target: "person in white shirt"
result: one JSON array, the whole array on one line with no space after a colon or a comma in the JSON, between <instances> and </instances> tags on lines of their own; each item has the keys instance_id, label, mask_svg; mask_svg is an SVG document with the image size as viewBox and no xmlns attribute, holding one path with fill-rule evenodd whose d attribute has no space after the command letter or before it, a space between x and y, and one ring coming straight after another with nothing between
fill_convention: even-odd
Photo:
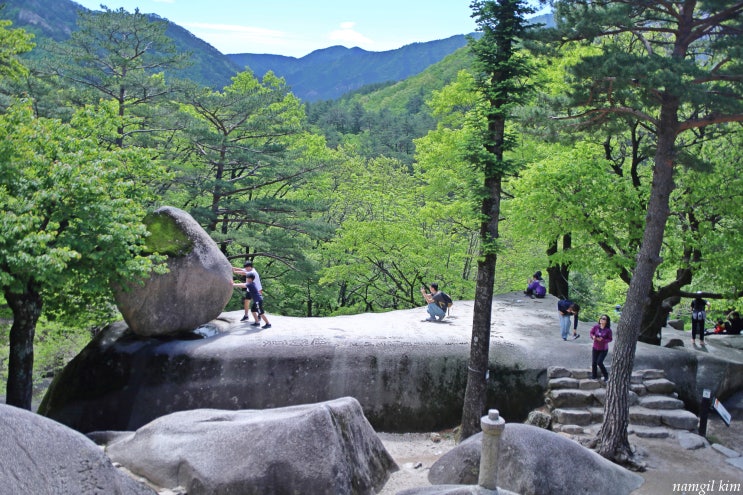
<instances>
[{"instance_id":1,"label":"person in white shirt","mask_svg":"<svg viewBox=\"0 0 743 495\"><path fill-rule=\"evenodd\" d=\"M254 269L252 261L246 261L243 268L233 267L232 268L233 273L243 276L251 273L254 277L254 283L259 293L263 296L262 286L258 272ZM243 297L244 309L244 315L241 321L249 320L249 314L252 312L254 319L253 325L256 326L260 325L260 317L257 311L251 311L251 304L252 304L250 292L246 290Z\"/></svg>"}]
</instances>

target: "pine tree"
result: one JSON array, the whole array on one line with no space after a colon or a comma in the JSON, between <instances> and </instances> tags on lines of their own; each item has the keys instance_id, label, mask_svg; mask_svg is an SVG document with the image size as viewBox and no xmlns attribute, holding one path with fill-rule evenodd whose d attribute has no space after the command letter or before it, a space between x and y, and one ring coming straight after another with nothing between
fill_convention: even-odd
<instances>
[{"instance_id":1,"label":"pine tree","mask_svg":"<svg viewBox=\"0 0 743 495\"><path fill-rule=\"evenodd\" d=\"M561 45L572 41L593 42L598 50L597 54L585 57L572 68L571 116L587 126L603 125L615 117L629 116L640 121L644 130L652 134L654 139L653 175L643 234L617 333L604 413L605 420L596 440L598 453L617 462L635 465L627 431L629 408L627 399L638 337L654 274L661 261L661 250L667 220L670 214L669 199L675 187L674 172L678 165L686 134L709 132L714 126L743 121L743 73L740 54L743 47L743 2L726 0L670 2L613 1L609 2L590 2L567 0L556 3L557 30L548 33Z\"/></svg>"},{"instance_id":2,"label":"pine tree","mask_svg":"<svg viewBox=\"0 0 743 495\"><path fill-rule=\"evenodd\" d=\"M486 396L491 324L491 310L494 287L502 183L505 176L513 171L514 165L505 158L506 151L513 148L514 143L507 132L506 125L515 105L524 102L530 93L528 78L531 68L527 58L520 50L520 41L527 31L525 16L533 10L520 0L472 1L473 15L482 34L478 40L470 39L469 46L474 56L475 87L482 100L474 125L481 130L469 147L469 158L483 176L480 204L480 244L469 364L462 419L462 439L478 433Z\"/></svg>"}]
</instances>

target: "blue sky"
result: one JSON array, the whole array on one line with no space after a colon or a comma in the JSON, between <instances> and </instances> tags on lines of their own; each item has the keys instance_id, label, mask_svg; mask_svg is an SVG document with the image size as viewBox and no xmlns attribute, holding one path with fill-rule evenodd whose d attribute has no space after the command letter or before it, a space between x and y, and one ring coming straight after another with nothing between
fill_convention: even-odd
<instances>
[{"instance_id":1,"label":"blue sky","mask_svg":"<svg viewBox=\"0 0 743 495\"><path fill-rule=\"evenodd\" d=\"M392 50L411 43L430 41L473 32L477 26L471 17L470 0L377 0L373 1L351 0L318 0L314 1L300 0L284 1L278 0L74 0L90 10L100 10L101 3L112 9L123 8L132 13L137 6L142 13L154 13L183 27L224 53L266 53L301 57L315 50L335 45L358 47L371 51Z\"/></svg>"}]
</instances>

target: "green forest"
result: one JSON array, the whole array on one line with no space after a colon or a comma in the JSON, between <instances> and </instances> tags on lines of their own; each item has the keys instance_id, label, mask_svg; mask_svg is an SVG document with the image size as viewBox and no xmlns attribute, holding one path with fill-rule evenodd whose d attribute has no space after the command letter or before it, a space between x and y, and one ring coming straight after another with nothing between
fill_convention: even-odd
<instances>
[{"instance_id":1,"label":"green forest","mask_svg":"<svg viewBox=\"0 0 743 495\"><path fill-rule=\"evenodd\" d=\"M657 344L667 317L687 318L689 299L700 290L712 304L712 318L739 306L743 283L743 163L743 43L740 1L561 3L555 9L556 28L533 26L512 35L518 67L506 92L495 94L494 63L503 40L485 35L408 80L365 87L336 100L305 103L293 95L287 82L270 72L258 80L248 69L234 76L230 85L217 89L172 76L194 62L167 37L165 23L121 9L79 13L76 31L65 41L40 40L7 21L0 21L0 372L5 382L13 359L32 364L35 384L63 365L102 327L121 318L113 302L112 284L162 270L162 256L149 246L143 216L164 204L188 211L212 237L234 266L251 259L262 277L268 313L310 318L421 307L420 285L436 282L455 299L475 299L479 265L487 256L495 266L492 292L522 291L536 269L545 273L551 295L580 302L584 321L623 305L640 341ZM496 230L483 232L489 170L497 168L498 188ZM30 340L36 355L13 357L11 349ZM494 2L473 2L485 22ZM493 143L493 121L502 122L504 142ZM499 101L500 119L493 119L492 101ZM225 310L241 308L238 293ZM495 148L503 151L495 163L491 157Z\"/></svg>"}]
</instances>

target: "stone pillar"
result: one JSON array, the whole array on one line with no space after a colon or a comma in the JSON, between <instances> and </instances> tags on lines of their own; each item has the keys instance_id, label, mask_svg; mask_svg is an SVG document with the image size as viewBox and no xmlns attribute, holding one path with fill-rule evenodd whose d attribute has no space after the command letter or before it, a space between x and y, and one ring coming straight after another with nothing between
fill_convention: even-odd
<instances>
[{"instance_id":1,"label":"stone pillar","mask_svg":"<svg viewBox=\"0 0 743 495\"><path fill-rule=\"evenodd\" d=\"M497 491L497 475L500 439L505 426L505 420L499 416L499 411L495 409L490 409L488 415L481 418L481 427L483 432L479 473L478 485L483 488L490 490Z\"/></svg>"}]
</instances>

